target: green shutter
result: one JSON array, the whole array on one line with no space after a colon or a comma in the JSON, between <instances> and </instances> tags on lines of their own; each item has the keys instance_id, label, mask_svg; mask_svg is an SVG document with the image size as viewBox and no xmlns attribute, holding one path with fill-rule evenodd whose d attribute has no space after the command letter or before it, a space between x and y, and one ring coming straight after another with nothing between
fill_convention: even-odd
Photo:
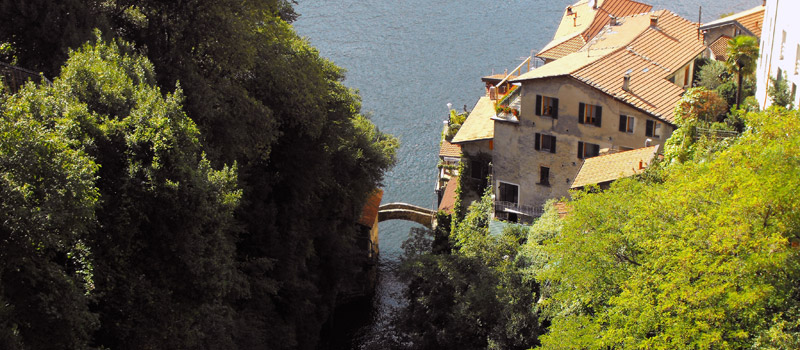
<instances>
[{"instance_id":1,"label":"green shutter","mask_svg":"<svg viewBox=\"0 0 800 350\"><path fill-rule=\"evenodd\" d=\"M623 132L627 132L627 117L624 115L620 115L619 124L619 131Z\"/></svg>"},{"instance_id":2,"label":"green shutter","mask_svg":"<svg viewBox=\"0 0 800 350\"><path fill-rule=\"evenodd\" d=\"M594 107L596 108L595 112L596 112L594 125L598 127L601 127L602 113L602 108L603 107L599 106Z\"/></svg>"},{"instance_id":3,"label":"green shutter","mask_svg":"<svg viewBox=\"0 0 800 350\"><path fill-rule=\"evenodd\" d=\"M578 144L578 158L581 159L583 158L583 148L584 146L583 142L579 141Z\"/></svg>"},{"instance_id":4,"label":"green shutter","mask_svg":"<svg viewBox=\"0 0 800 350\"><path fill-rule=\"evenodd\" d=\"M541 134L537 133L535 135L535 150L539 150L540 148L540 146Z\"/></svg>"},{"instance_id":5,"label":"green shutter","mask_svg":"<svg viewBox=\"0 0 800 350\"><path fill-rule=\"evenodd\" d=\"M559 107L557 98L552 98L552 105L553 103L552 112L552 117L555 119L559 118L558 117L558 109Z\"/></svg>"},{"instance_id":6,"label":"green shutter","mask_svg":"<svg viewBox=\"0 0 800 350\"><path fill-rule=\"evenodd\" d=\"M537 116L541 116L542 106L542 96L540 95L536 95L536 108L535 113Z\"/></svg>"},{"instance_id":7,"label":"green shutter","mask_svg":"<svg viewBox=\"0 0 800 350\"><path fill-rule=\"evenodd\" d=\"M583 103L579 103L579 118L578 120L579 124L584 124L585 108L585 104Z\"/></svg>"}]
</instances>

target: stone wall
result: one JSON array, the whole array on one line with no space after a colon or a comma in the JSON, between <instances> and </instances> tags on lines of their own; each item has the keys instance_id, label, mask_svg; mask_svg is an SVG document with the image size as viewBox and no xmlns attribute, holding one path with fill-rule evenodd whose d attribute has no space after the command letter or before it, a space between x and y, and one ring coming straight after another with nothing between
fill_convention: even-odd
<instances>
[{"instance_id":1,"label":"stone wall","mask_svg":"<svg viewBox=\"0 0 800 350\"><path fill-rule=\"evenodd\" d=\"M522 103L518 123L496 122L493 155L494 185L496 200L501 200L498 190L500 182L519 186L519 205L543 206L547 199L565 197L583 161L578 155L578 141L598 145L602 149L639 148L645 146L645 140L652 139L651 145L662 144L671 135L674 127L611 97L570 77L557 77L523 82ZM535 115L536 95L555 97L559 99L557 118ZM600 126L578 123L580 103L602 106ZM535 149L536 134L556 136L556 153ZM646 120L661 122L661 137L645 137ZM620 114L635 117L633 133L619 131ZM549 168L548 185L540 183L541 167Z\"/></svg>"}]
</instances>

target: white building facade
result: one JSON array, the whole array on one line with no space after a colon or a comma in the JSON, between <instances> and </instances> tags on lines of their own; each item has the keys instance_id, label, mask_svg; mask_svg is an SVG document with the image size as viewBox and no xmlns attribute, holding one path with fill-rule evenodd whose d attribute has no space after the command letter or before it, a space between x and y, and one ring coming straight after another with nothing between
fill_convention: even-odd
<instances>
[{"instance_id":1,"label":"white building facade","mask_svg":"<svg viewBox=\"0 0 800 350\"><path fill-rule=\"evenodd\" d=\"M770 86L770 77L787 80L788 85L792 92L794 107L800 105L800 95L797 91L800 81L800 22L797 17L800 13L800 0L766 0L764 23L760 45L760 56L756 72L757 82L756 98L762 109L771 105L772 101L768 95L768 86Z\"/></svg>"}]
</instances>

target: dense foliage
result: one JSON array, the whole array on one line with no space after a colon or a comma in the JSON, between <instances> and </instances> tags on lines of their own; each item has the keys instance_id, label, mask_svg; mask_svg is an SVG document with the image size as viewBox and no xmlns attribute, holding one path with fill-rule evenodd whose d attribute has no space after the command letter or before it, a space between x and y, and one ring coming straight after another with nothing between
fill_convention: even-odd
<instances>
[{"instance_id":1,"label":"dense foliage","mask_svg":"<svg viewBox=\"0 0 800 350\"><path fill-rule=\"evenodd\" d=\"M53 86L29 87L14 96L2 95L2 197L0 315L2 348L178 348L307 349L317 347L319 332L336 304L338 294L357 285L366 246L355 223L365 199L393 163L397 140L379 131L360 111L359 97L342 85L343 73L295 34L289 22L296 17L288 1L126 1L72 0L53 5L51 1L0 1L0 40L5 58L23 67L42 71L54 81Z\"/></svg>"},{"instance_id":2,"label":"dense foliage","mask_svg":"<svg viewBox=\"0 0 800 350\"><path fill-rule=\"evenodd\" d=\"M666 145L666 157L640 176L616 181L607 191L576 192L559 210L551 201L543 216L527 229L514 227L500 235L492 235L488 228L491 206L487 196L472 205L461 220L456 215L449 235L450 249L430 249L431 244L415 244L406 260L403 276L409 283L409 304L399 316L399 327L412 335L408 343L424 348L465 348L622 349L746 348L793 349L800 347L800 183L800 113L777 108L764 112L738 111L727 116L725 121L739 117L747 127L739 137L727 122L714 122L724 103L712 92L701 88L689 91L676 110L680 126ZM711 133L697 133L701 126Z\"/></svg>"},{"instance_id":3,"label":"dense foliage","mask_svg":"<svg viewBox=\"0 0 800 350\"><path fill-rule=\"evenodd\" d=\"M749 130L732 146L711 159L674 165L662 173L660 182L647 182L631 179L617 181L609 191L599 194L583 193L571 202L571 212L565 219L561 231L543 247L551 261L535 275L553 284L545 303L553 316L552 325L541 343L548 348L796 348L800 343L800 324L796 321L800 307L800 272L797 228L800 224L797 179L800 159L793 145L800 144L800 117L797 112L773 112L748 115Z\"/></svg>"},{"instance_id":4,"label":"dense foliage","mask_svg":"<svg viewBox=\"0 0 800 350\"><path fill-rule=\"evenodd\" d=\"M510 226L500 234L490 234L488 225L490 220L491 202L489 189L481 200L470 206L462 221L454 215L450 217L455 219L448 229L450 250L437 248L434 238L417 231L404 246L406 251L400 277L409 284L404 295L409 301L409 305L401 311L397 318L397 327L403 336L402 348L426 349L526 349L537 342L537 336L543 333L546 326L540 323L535 303L538 298L538 284L534 279L526 278L523 273L529 261L516 259L524 241L527 230L522 226Z\"/></svg>"}]
</instances>

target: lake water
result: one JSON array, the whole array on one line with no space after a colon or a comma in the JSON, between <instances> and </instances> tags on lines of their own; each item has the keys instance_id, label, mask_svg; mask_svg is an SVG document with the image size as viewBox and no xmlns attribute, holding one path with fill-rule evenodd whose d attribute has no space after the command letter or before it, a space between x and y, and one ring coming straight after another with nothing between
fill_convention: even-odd
<instances>
[{"instance_id":1,"label":"lake water","mask_svg":"<svg viewBox=\"0 0 800 350\"><path fill-rule=\"evenodd\" d=\"M307 38L323 55L348 71L345 83L348 87L359 90L363 101L363 110L372 114L372 119L380 129L393 134L401 140L397 166L385 176L384 203L399 201L432 208L435 204L434 188L440 131L447 114L447 102L459 109L465 105L471 109L483 91L482 76L515 68L523 59L544 46L552 37L565 7L575 1L513 0L493 1L471 0L411 0L397 1L375 0L332 0L320 1L298 0L295 10L302 16L293 24L298 33ZM380 240L382 277L376 300L376 318L372 327L364 330L354 348L364 348L385 325L387 312L400 301L392 295L403 288L392 273L401 250L401 246L413 224L402 222L385 222L380 224ZM761 4L761 0L642 0L657 9L667 9L696 22L701 4L703 23L719 18L720 14L748 9Z\"/></svg>"}]
</instances>

